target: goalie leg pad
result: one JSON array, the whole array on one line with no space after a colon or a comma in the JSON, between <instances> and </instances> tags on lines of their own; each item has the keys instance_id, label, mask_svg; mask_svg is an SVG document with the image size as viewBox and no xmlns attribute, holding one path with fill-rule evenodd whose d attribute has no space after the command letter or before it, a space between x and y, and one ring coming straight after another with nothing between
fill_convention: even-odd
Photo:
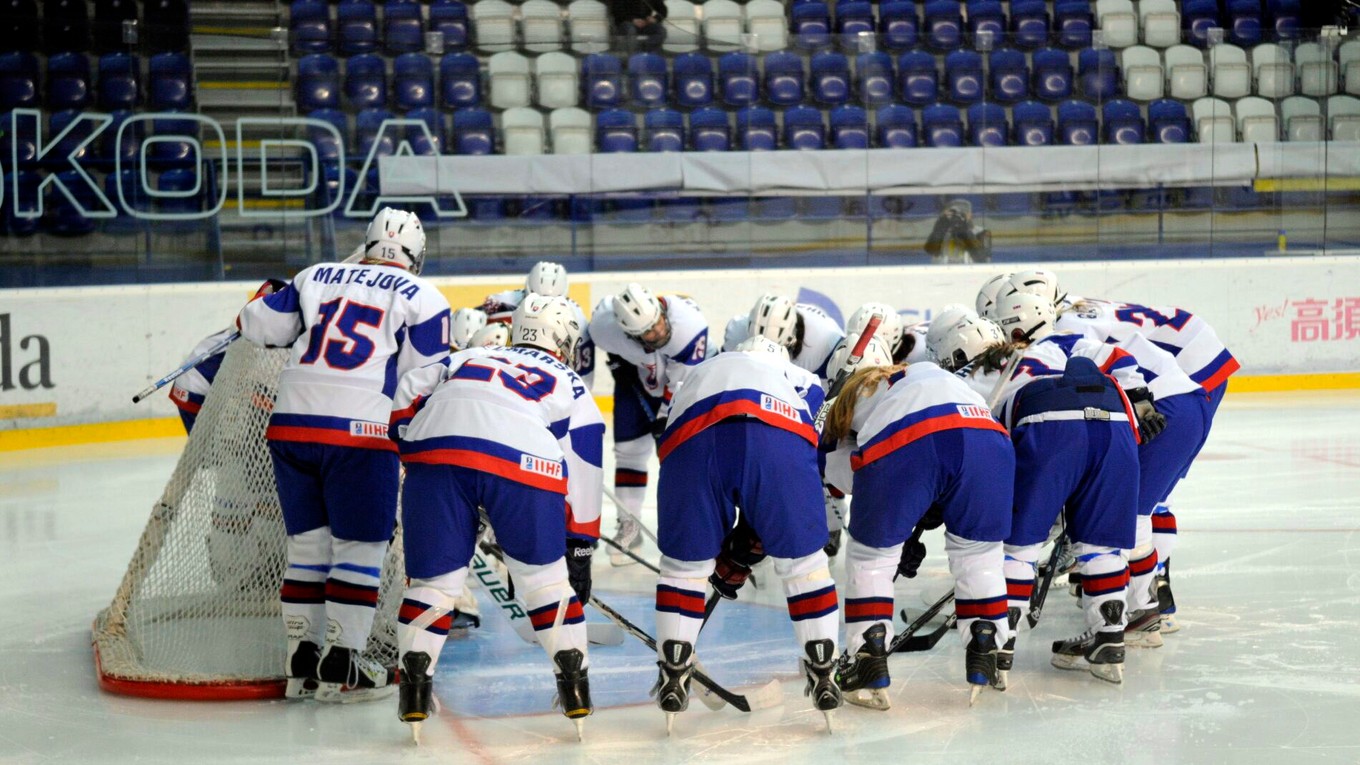
<instances>
[{"instance_id":1,"label":"goalie leg pad","mask_svg":"<svg viewBox=\"0 0 1360 765\"><path fill-rule=\"evenodd\" d=\"M661 572L657 581L656 592L656 619L658 655L661 660L667 658L659 652L668 641L678 641L694 646L703 623L705 604L705 593L709 575L715 571L715 561L682 561L662 555L659 567Z\"/></svg>"},{"instance_id":2,"label":"goalie leg pad","mask_svg":"<svg viewBox=\"0 0 1360 765\"><path fill-rule=\"evenodd\" d=\"M540 645L551 662L559 651L576 649L582 653L581 668L589 667L588 639L582 606L569 583L565 557L544 565L526 564L507 556L504 561L521 594Z\"/></svg>"},{"instance_id":3,"label":"goalie leg pad","mask_svg":"<svg viewBox=\"0 0 1360 765\"><path fill-rule=\"evenodd\" d=\"M448 633L452 626L453 613L466 581L468 569L464 567L444 575L429 579L412 579L405 591L398 615L398 637L401 656L414 652L427 654L431 658L426 673L432 675Z\"/></svg>"},{"instance_id":4,"label":"goalie leg pad","mask_svg":"<svg viewBox=\"0 0 1360 765\"><path fill-rule=\"evenodd\" d=\"M892 635L893 593L893 578L901 552L902 544L884 548L871 547L858 541L851 535L846 551L845 620L847 627L847 651L852 657L863 646L865 633L876 625L883 625L886 635Z\"/></svg>"},{"instance_id":5,"label":"goalie leg pad","mask_svg":"<svg viewBox=\"0 0 1360 765\"><path fill-rule=\"evenodd\" d=\"M824 552L819 549L812 553L798 558L782 558L771 556L776 573L782 580L797 643L804 647L811 641L830 640L830 655L834 655L838 626L838 596L828 568L828 560Z\"/></svg>"},{"instance_id":6,"label":"goalie leg pad","mask_svg":"<svg viewBox=\"0 0 1360 765\"><path fill-rule=\"evenodd\" d=\"M1008 599L1005 577L1003 571L1004 563L1003 544L999 541L991 542L970 540L951 533L945 533L945 546L951 573L955 580L955 609L958 620L958 633L966 646L972 635L972 624L980 620L989 622L996 628L992 633L998 646L1010 638L1010 630L1007 618Z\"/></svg>"},{"instance_id":7,"label":"goalie leg pad","mask_svg":"<svg viewBox=\"0 0 1360 765\"><path fill-rule=\"evenodd\" d=\"M365 648L374 618L381 581L381 568L387 547L387 542L368 542L334 539L332 543L332 565L326 584L327 641L338 646L360 650Z\"/></svg>"}]
</instances>

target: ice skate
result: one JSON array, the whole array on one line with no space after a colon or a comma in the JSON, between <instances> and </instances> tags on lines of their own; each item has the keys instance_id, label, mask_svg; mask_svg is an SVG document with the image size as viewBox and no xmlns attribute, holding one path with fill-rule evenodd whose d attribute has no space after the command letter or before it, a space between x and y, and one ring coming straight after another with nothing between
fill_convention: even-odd
<instances>
[{"instance_id":1,"label":"ice skate","mask_svg":"<svg viewBox=\"0 0 1360 765\"><path fill-rule=\"evenodd\" d=\"M317 644L311 641L299 641L291 646L287 662L285 699L306 699L315 696L317 689L317 673L321 650Z\"/></svg>"},{"instance_id":2,"label":"ice skate","mask_svg":"<svg viewBox=\"0 0 1360 765\"><path fill-rule=\"evenodd\" d=\"M318 686L316 697L317 701L332 703L347 703L374 700L389 697L395 690L395 672L364 656L356 649L331 645L326 648L321 657L318 672Z\"/></svg>"},{"instance_id":3,"label":"ice skate","mask_svg":"<svg viewBox=\"0 0 1360 765\"><path fill-rule=\"evenodd\" d=\"M996 684L998 668L998 647L996 641L997 626L988 620L978 619L971 626L971 638L965 650L965 664L966 680L971 687L970 698L970 706L974 704L985 686Z\"/></svg>"},{"instance_id":4,"label":"ice skate","mask_svg":"<svg viewBox=\"0 0 1360 765\"><path fill-rule=\"evenodd\" d=\"M578 739L583 741L584 718L593 713L593 706L591 702L587 669L581 666L584 660L584 654L578 649L558 650L553 658L558 691L557 704L564 715L575 723Z\"/></svg>"},{"instance_id":5,"label":"ice skate","mask_svg":"<svg viewBox=\"0 0 1360 765\"><path fill-rule=\"evenodd\" d=\"M625 554L622 550L635 551L641 547L641 530L639 524L630 517L620 514L616 532L613 539L620 549L609 547L608 554L612 566L619 567L637 564L635 559Z\"/></svg>"},{"instance_id":6,"label":"ice skate","mask_svg":"<svg viewBox=\"0 0 1360 765\"><path fill-rule=\"evenodd\" d=\"M1052 665L1060 669L1071 670L1088 670L1097 678L1116 684L1122 683L1122 673L1125 654L1124 635L1121 625L1123 614L1123 602L1109 601L1100 606L1101 614L1105 621L1106 631L1090 630L1073 638L1054 642Z\"/></svg>"},{"instance_id":7,"label":"ice skate","mask_svg":"<svg viewBox=\"0 0 1360 765\"><path fill-rule=\"evenodd\" d=\"M1160 633L1161 629L1161 615L1155 605L1149 608L1137 610L1130 613L1124 632L1124 642L1126 647L1147 648L1155 648L1163 646L1163 640Z\"/></svg>"},{"instance_id":8,"label":"ice skate","mask_svg":"<svg viewBox=\"0 0 1360 765\"><path fill-rule=\"evenodd\" d=\"M658 660L659 675L655 685L649 694L657 699L658 705L666 715L667 736L671 735L675 714L687 710L689 699L689 684L694 671L693 656L693 646L688 642L672 640L665 640L662 647L662 654L665 658Z\"/></svg>"},{"instance_id":9,"label":"ice skate","mask_svg":"<svg viewBox=\"0 0 1360 765\"><path fill-rule=\"evenodd\" d=\"M1021 609L1017 607L1009 607L1007 616L1010 629L1010 636L998 651L996 661L997 670L996 679L992 684L998 691L1005 691L1008 686L1008 674L1013 666L1014 653L1018 631L1018 626L1021 619Z\"/></svg>"},{"instance_id":10,"label":"ice skate","mask_svg":"<svg viewBox=\"0 0 1360 765\"><path fill-rule=\"evenodd\" d=\"M863 632L864 642L853 657L843 654L837 667L836 680L842 691L846 702L858 706L883 711L891 707L887 689L891 683L887 663L886 630L882 624L876 624Z\"/></svg>"},{"instance_id":11,"label":"ice skate","mask_svg":"<svg viewBox=\"0 0 1360 765\"><path fill-rule=\"evenodd\" d=\"M438 703L433 694L432 678L428 673L432 658L426 652L410 652L402 656L401 663L402 670L399 688L399 720L410 725L414 743L420 744L420 731L422 723L438 713Z\"/></svg>"},{"instance_id":12,"label":"ice skate","mask_svg":"<svg viewBox=\"0 0 1360 765\"><path fill-rule=\"evenodd\" d=\"M1176 618L1176 605L1169 581L1169 562L1160 574L1154 578L1154 590L1157 600L1157 608L1161 617L1161 634L1167 634L1176 632L1181 628Z\"/></svg>"},{"instance_id":13,"label":"ice skate","mask_svg":"<svg viewBox=\"0 0 1360 765\"><path fill-rule=\"evenodd\" d=\"M832 713L842 705L842 695L834 676L836 661L833 641L825 639L808 641L805 645L806 656L802 661L804 670L808 683L805 689L805 695L812 697L815 707L823 713L826 719L828 733L833 731Z\"/></svg>"}]
</instances>

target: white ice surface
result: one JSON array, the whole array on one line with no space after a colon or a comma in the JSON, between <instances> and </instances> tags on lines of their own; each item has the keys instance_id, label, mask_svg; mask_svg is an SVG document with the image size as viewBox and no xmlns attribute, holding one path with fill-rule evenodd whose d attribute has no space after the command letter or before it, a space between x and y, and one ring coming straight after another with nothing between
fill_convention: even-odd
<instances>
[{"instance_id":1,"label":"white ice surface","mask_svg":"<svg viewBox=\"0 0 1360 765\"><path fill-rule=\"evenodd\" d=\"M0 762L281 762L672 763L693 762L1039 764L1082 763L1360 763L1360 393L1229 395L1199 462L1175 497L1181 533L1172 576L1184 628L1157 650L1130 650L1123 688L1048 667L1048 643L1079 631L1079 612L1057 587L1036 632L1023 634L1008 692L989 691L969 710L959 641L952 634L932 652L891 658L893 708L885 713L845 707L828 737L794 674L795 649L777 588L765 588L749 603L723 603L698 646L719 680L742 684L782 677L785 705L756 715L709 711L696 701L666 740L662 715L645 699L655 671L646 652L633 643L592 653L597 713L586 722L586 742L577 744L571 724L548 707L552 681L544 654L520 643L485 605L483 628L449 643L436 682L445 711L427 726L418 749L395 717L395 700L339 708L277 702L200 703L140 700L103 694L96 685L89 645L90 620L108 603L183 442L179 438L0 454L0 567L6 585L0 599ZM638 567L611 569L603 552L596 559L596 592L649 629L652 580ZM938 540L921 577L898 586L898 605L917 610L949 587Z\"/></svg>"}]
</instances>

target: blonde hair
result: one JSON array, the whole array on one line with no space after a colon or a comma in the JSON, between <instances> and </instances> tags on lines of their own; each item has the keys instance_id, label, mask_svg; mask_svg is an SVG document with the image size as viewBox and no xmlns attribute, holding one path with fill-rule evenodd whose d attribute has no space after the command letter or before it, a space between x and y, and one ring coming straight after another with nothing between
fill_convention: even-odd
<instances>
[{"instance_id":1,"label":"blonde hair","mask_svg":"<svg viewBox=\"0 0 1360 765\"><path fill-rule=\"evenodd\" d=\"M975 375L982 373L1002 372L1007 368L1009 360L1017 352L1026 348L1031 344L1026 340L1010 340L991 346L981 353L973 362L969 375Z\"/></svg>"},{"instance_id":2,"label":"blonde hair","mask_svg":"<svg viewBox=\"0 0 1360 765\"><path fill-rule=\"evenodd\" d=\"M833 442L845 437L850 433L851 425L857 404L862 399L872 395L879 385L899 370L906 368L906 364L884 367L863 367L853 373L847 380L828 413L823 435Z\"/></svg>"}]
</instances>

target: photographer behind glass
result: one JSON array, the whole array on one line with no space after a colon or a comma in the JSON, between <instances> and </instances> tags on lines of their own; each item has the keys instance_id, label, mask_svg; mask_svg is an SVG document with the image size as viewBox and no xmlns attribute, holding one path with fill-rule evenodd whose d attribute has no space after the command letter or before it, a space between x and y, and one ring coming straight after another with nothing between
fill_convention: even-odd
<instances>
[{"instance_id":1,"label":"photographer behind glass","mask_svg":"<svg viewBox=\"0 0 1360 765\"><path fill-rule=\"evenodd\" d=\"M924 247L933 264L982 263L991 261L991 232L973 223L971 202L961 199L951 200L937 219Z\"/></svg>"}]
</instances>

